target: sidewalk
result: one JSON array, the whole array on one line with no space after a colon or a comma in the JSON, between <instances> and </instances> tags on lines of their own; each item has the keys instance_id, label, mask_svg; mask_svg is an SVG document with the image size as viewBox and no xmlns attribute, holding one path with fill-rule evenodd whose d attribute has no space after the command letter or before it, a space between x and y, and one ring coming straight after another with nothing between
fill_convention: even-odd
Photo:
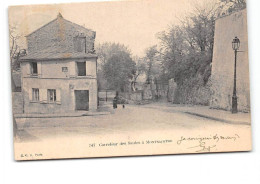
<instances>
[{"instance_id":1,"label":"sidewalk","mask_svg":"<svg viewBox=\"0 0 260 184\"><path fill-rule=\"evenodd\" d=\"M17 118L56 118L69 117L73 117L90 116L95 116L106 115L113 114L112 103L108 102L109 103L104 103L100 105L96 111L79 111L63 113L57 113L41 114L31 113L27 113L21 114L23 113L15 114L14 113L14 117Z\"/></svg>"},{"instance_id":2,"label":"sidewalk","mask_svg":"<svg viewBox=\"0 0 260 184\"><path fill-rule=\"evenodd\" d=\"M14 117L17 118L55 118L68 117L72 117L89 116L106 115L110 114L110 112L108 112L102 111L104 112L98 111L93 112L89 111L78 111L76 112L65 113L55 114L14 114Z\"/></svg>"},{"instance_id":3,"label":"sidewalk","mask_svg":"<svg viewBox=\"0 0 260 184\"><path fill-rule=\"evenodd\" d=\"M195 106L189 105L183 105L171 104L167 104L166 108L167 107L169 108L173 111L187 114L200 117L223 122L231 124L238 124L247 125L251 125L251 114L249 113L244 113L240 112L236 114L233 114L229 111L222 110L216 109L212 109L208 106L204 106L194 105ZM162 106L159 108L163 108L163 105L157 104L157 105Z\"/></svg>"},{"instance_id":4,"label":"sidewalk","mask_svg":"<svg viewBox=\"0 0 260 184\"><path fill-rule=\"evenodd\" d=\"M250 113L242 113L232 114L231 112L222 110L215 109L211 109L208 107L197 107L194 109L188 109L184 111L185 113L198 116L200 117L207 118L213 120L219 121L231 124L238 124L251 125L251 118Z\"/></svg>"}]
</instances>

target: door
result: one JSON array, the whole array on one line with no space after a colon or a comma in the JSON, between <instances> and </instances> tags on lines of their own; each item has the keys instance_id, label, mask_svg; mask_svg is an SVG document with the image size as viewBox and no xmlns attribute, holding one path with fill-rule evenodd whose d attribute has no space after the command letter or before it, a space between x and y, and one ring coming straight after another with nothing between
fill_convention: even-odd
<instances>
[{"instance_id":1,"label":"door","mask_svg":"<svg viewBox=\"0 0 260 184\"><path fill-rule=\"evenodd\" d=\"M89 110L89 91L87 90L75 90L75 98L76 110Z\"/></svg>"}]
</instances>

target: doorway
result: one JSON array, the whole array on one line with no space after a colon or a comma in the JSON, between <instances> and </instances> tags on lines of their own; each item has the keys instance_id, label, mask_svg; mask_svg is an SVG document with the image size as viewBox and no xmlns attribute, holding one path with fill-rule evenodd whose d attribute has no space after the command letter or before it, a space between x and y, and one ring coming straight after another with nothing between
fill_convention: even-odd
<instances>
[{"instance_id":1,"label":"doorway","mask_svg":"<svg viewBox=\"0 0 260 184\"><path fill-rule=\"evenodd\" d=\"M74 109L79 110L89 110L89 91L87 90L76 90L74 91L75 93L75 102L76 102L75 104L76 108Z\"/></svg>"}]
</instances>

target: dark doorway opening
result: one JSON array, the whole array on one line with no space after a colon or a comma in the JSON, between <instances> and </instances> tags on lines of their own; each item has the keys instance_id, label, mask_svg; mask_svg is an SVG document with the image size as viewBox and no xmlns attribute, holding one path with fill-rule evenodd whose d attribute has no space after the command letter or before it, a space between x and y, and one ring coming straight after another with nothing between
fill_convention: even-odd
<instances>
[{"instance_id":1,"label":"dark doorway opening","mask_svg":"<svg viewBox=\"0 0 260 184\"><path fill-rule=\"evenodd\" d=\"M75 100L76 110L89 110L89 91L87 90L75 90Z\"/></svg>"}]
</instances>

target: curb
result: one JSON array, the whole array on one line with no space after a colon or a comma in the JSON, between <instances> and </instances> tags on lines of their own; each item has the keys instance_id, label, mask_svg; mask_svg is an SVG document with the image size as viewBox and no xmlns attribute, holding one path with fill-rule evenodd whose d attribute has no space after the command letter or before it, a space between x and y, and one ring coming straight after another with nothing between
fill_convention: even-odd
<instances>
[{"instance_id":1,"label":"curb","mask_svg":"<svg viewBox=\"0 0 260 184\"><path fill-rule=\"evenodd\" d=\"M17 114L13 116L16 118L58 118L73 117L78 117L89 116L93 116L108 115L112 113L109 112L90 112L92 113L87 113L76 115L45 115L41 114L43 115L39 114L30 115L22 114Z\"/></svg>"},{"instance_id":2,"label":"curb","mask_svg":"<svg viewBox=\"0 0 260 184\"><path fill-rule=\"evenodd\" d=\"M220 121L225 123L232 124L247 125L252 125L248 122L234 121L232 121L228 120L214 117L210 116L209 116L202 114L191 112L185 111L184 113L200 117L216 121Z\"/></svg>"}]
</instances>

